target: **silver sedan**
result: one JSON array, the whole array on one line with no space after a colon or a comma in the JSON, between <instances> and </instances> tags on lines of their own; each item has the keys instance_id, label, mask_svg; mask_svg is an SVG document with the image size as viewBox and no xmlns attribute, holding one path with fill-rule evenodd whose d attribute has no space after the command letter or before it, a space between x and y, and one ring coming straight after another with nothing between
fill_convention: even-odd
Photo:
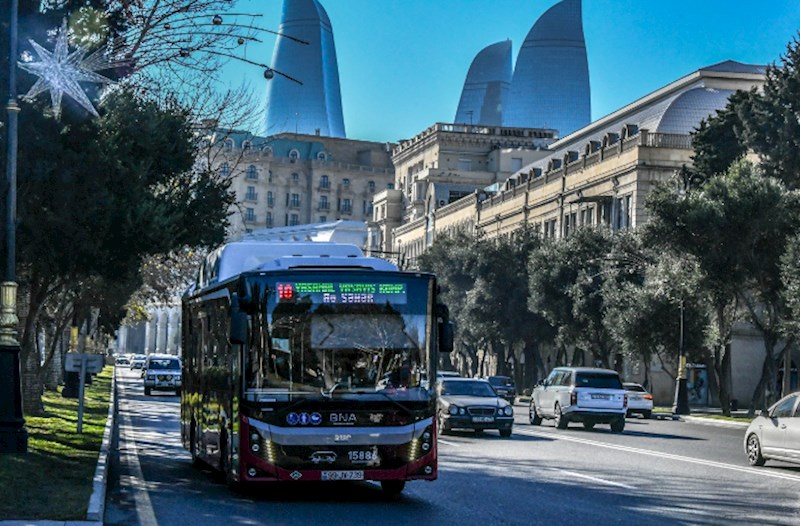
<instances>
[{"instance_id":1,"label":"silver sedan","mask_svg":"<svg viewBox=\"0 0 800 526\"><path fill-rule=\"evenodd\" d=\"M780 400L767 411L764 411L751 422L747 429L744 439L744 447L749 463L754 466L762 466L769 459L777 460L800 464L800 393L793 393Z\"/></svg>"}]
</instances>

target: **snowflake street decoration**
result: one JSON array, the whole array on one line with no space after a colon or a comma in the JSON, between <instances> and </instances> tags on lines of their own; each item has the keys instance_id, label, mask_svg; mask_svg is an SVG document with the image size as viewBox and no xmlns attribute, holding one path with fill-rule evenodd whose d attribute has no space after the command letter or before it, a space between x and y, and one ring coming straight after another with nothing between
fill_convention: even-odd
<instances>
[{"instance_id":1,"label":"snowflake street decoration","mask_svg":"<svg viewBox=\"0 0 800 526\"><path fill-rule=\"evenodd\" d=\"M53 110L56 118L60 118L62 97L65 93L72 98L95 117L99 116L91 102L78 82L89 82L105 84L113 84L113 80L94 72L99 70L108 69L110 64L103 55L105 48L101 48L85 58L87 50L79 48L70 54L68 50L68 31L65 19L60 30L52 53L32 40L28 40L41 61L37 62L18 62L19 67L31 73L39 78L24 97L30 100L45 91L49 91Z\"/></svg>"}]
</instances>

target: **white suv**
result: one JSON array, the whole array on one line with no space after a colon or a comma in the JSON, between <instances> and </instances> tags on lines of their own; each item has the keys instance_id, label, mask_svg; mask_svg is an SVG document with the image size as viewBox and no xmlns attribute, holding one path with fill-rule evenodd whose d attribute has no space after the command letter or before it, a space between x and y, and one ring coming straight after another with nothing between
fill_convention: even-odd
<instances>
[{"instance_id":1,"label":"white suv","mask_svg":"<svg viewBox=\"0 0 800 526\"><path fill-rule=\"evenodd\" d=\"M529 409L529 419L531 424L536 425L540 424L543 418L553 419L558 429L565 429L571 421L582 422L585 428L592 429L596 423L609 423L613 432L619 432L624 430L627 407L627 395L617 372L609 369L568 367L561 367L553 370L547 378L535 386L532 393Z\"/></svg>"},{"instance_id":2,"label":"white suv","mask_svg":"<svg viewBox=\"0 0 800 526\"><path fill-rule=\"evenodd\" d=\"M182 381L181 361L177 356L171 355L164 355L152 354L147 356L145 364L143 368L144 380L144 387L145 395L149 396L153 390L171 391L180 396Z\"/></svg>"}]
</instances>

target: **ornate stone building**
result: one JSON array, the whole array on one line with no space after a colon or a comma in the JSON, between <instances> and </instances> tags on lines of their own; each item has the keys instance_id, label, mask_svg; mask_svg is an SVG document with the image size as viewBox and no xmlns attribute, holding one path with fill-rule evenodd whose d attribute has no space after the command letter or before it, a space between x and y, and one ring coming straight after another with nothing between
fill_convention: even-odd
<instances>
[{"instance_id":1,"label":"ornate stone building","mask_svg":"<svg viewBox=\"0 0 800 526\"><path fill-rule=\"evenodd\" d=\"M232 212L229 237L234 238L257 229L294 226L343 220L366 221L372 217L373 194L394 186L394 172L390 155L392 144L301 134L281 134L269 137L258 137L247 133L211 131L203 139L208 157L198 160L210 165L223 176L230 177L238 202Z\"/></svg>"},{"instance_id":2,"label":"ornate stone building","mask_svg":"<svg viewBox=\"0 0 800 526\"><path fill-rule=\"evenodd\" d=\"M401 256L406 260L415 258L432 242L437 226L435 222L438 210L493 185L498 185L526 165L548 154L547 147L556 139L554 130L465 125L437 123L413 138L402 142L391 152L395 170L394 189L388 189L375 195L373 220L370 226L370 251L375 254Z\"/></svg>"}]
</instances>

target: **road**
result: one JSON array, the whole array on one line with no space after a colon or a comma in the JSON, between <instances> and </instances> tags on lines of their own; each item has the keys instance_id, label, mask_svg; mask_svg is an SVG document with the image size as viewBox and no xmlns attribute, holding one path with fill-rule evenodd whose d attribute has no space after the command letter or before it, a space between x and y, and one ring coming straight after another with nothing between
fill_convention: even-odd
<instances>
[{"instance_id":1,"label":"road","mask_svg":"<svg viewBox=\"0 0 800 526\"><path fill-rule=\"evenodd\" d=\"M254 494L233 493L211 473L192 468L188 453L180 446L178 397L163 394L145 397L138 374L120 370L119 454L112 461L105 523L111 525L228 525L395 524L480 525L582 524L605 525L730 524L800 525L800 467L771 462L764 468L749 468L742 449L743 430L675 421L629 419L624 434L612 434L605 425L587 432L578 424L559 431L549 422L534 427L527 422L527 408L518 404L513 437L504 440L492 430L481 435L458 433L441 437L439 444L440 472L437 482L410 482L399 502L387 502L378 486L371 483L272 485Z\"/></svg>"}]
</instances>

